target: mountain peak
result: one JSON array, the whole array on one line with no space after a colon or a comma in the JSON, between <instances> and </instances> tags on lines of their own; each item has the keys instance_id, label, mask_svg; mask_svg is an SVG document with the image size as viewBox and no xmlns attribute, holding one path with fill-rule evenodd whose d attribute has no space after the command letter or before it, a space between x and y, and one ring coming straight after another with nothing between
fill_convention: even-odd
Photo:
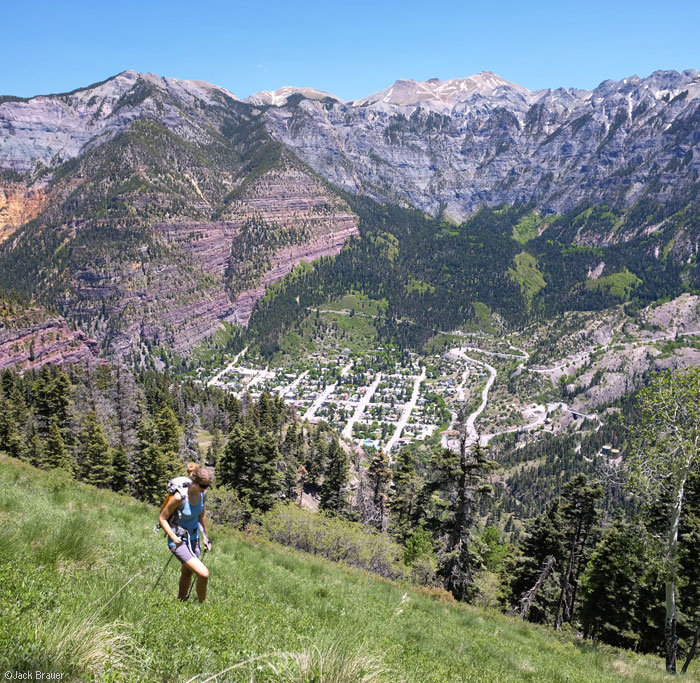
<instances>
[{"instance_id":1,"label":"mountain peak","mask_svg":"<svg viewBox=\"0 0 700 683\"><path fill-rule=\"evenodd\" d=\"M262 91L251 95L243 101L256 105L263 105L284 106L293 95L300 95L303 99L316 100L323 100L327 98L342 102L340 98L328 92L306 87L285 86L274 91Z\"/></svg>"},{"instance_id":2,"label":"mountain peak","mask_svg":"<svg viewBox=\"0 0 700 683\"><path fill-rule=\"evenodd\" d=\"M400 79L387 89L373 94L353 103L357 105L383 103L404 106L423 104L440 109L450 109L457 104L470 98L474 95L491 96L497 88L506 87L522 94L528 94L528 90L505 79L490 71L484 71L465 78L455 78L444 81L437 78L432 78L426 81L415 81L411 79Z\"/></svg>"}]
</instances>

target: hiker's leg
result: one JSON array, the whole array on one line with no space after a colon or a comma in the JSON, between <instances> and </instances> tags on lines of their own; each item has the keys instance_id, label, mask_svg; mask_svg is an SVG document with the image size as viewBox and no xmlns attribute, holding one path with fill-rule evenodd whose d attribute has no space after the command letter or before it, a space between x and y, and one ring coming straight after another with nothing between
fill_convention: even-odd
<instances>
[{"instance_id":1,"label":"hiker's leg","mask_svg":"<svg viewBox=\"0 0 700 683\"><path fill-rule=\"evenodd\" d=\"M188 594L190 584L193 571L184 563L181 568L181 576L179 582L178 599L185 600Z\"/></svg>"},{"instance_id":2,"label":"hiker's leg","mask_svg":"<svg viewBox=\"0 0 700 683\"><path fill-rule=\"evenodd\" d=\"M197 580L196 591L200 602L204 602L206 599L207 588L209 572L206 566L197 558L193 557L183 565L183 572L186 566L188 568L197 575Z\"/></svg>"}]
</instances>

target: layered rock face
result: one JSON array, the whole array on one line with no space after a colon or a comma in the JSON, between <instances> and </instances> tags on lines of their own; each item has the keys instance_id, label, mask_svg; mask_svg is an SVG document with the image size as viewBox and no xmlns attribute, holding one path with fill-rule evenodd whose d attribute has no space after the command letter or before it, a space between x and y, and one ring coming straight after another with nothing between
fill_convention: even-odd
<instances>
[{"instance_id":1,"label":"layered rock face","mask_svg":"<svg viewBox=\"0 0 700 683\"><path fill-rule=\"evenodd\" d=\"M137 348L144 339L156 345L165 344L184 354L196 343L211 335L223 321L246 325L256 301L263 296L267 287L283 277L302 260L312 261L323 256L336 255L350 236L357 234L357 219L343 202L333 195L315 178L294 167L272 169L245 187L235 199L225 206L216 220L192 220L194 212L174 220L152 223L147 231L154 241L138 255L114 254L107 260L94 257L70 274L74 283L71 294L58 298L61 310L69 311L91 334L108 341L110 352L123 355ZM248 225L264 222L269 231L261 237L247 232ZM250 269L251 253L265 256L265 261ZM242 267L237 275L228 274L233 262Z\"/></svg>"},{"instance_id":2,"label":"layered rock face","mask_svg":"<svg viewBox=\"0 0 700 683\"><path fill-rule=\"evenodd\" d=\"M357 217L350 212L346 204L330 193L312 176L292 166L286 166L268 171L245 188L243 192L222 211L221 220L195 223L169 223L158 225L155 229L170 244L175 245L190 259L193 266L212 279L217 284L209 291L210 307L207 324L203 324L195 334L189 334L176 345L188 347L211 332L216 319L247 325L255 302L264 295L267 286L281 279L303 260L309 262L325 256L336 255L350 236L358 234ZM267 240L258 240L257 235L247 236L247 226L264 224L271 230ZM261 268L250 267L251 252L264 253L266 258ZM232 264L237 264L247 276L242 278L226 277ZM192 315L192 311L186 311L185 318Z\"/></svg>"},{"instance_id":3,"label":"layered rock face","mask_svg":"<svg viewBox=\"0 0 700 683\"><path fill-rule=\"evenodd\" d=\"M98 346L96 341L88 338L82 331L72 329L62 317L48 315L47 310L37 307L16 311L8 315L4 309L0 325L0 370L13 367L23 372L46 364L79 363L93 363L97 361Z\"/></svg>"},{"instance_id":4,"label":"layered rock face","mask_svg":"<svg viewBox=\"0 0 700 683\"><path fill-rule=\"evenodd\" d=\"M73 93L0 103L0 168L10 180L0 198L0 240L16 231L0 250L0 287L20 289L26 296L39 296L97 338L108 352L125 356L147 342L151 347L163 344L183 353L216 330L223 321L247 324L254 304L269 284L277 281L301 261L337 253L350 235L357 233L357 219L337 196L292 155L270 140L259 118L261 110L210 84L125 72L103 83ZM274 95L283 99L295 93L284 91Z\"/></svg>"},{"instance_id":5,"label":"layered rock face","mask_svg":"<svg viewBox=\"0 0 700 683\"><path fill-rule=\"evenodd\" d=\"M462 219L484 204L535 202L546 211L562 212L585 200L628 207L644 196L660 201L692 189L700 173L700 75L695 69L682 72L656 72L647 78L631 77L618 82L606 81L592 91L565 89L530 92L489 72L451 81L398 81L386 90L350 104L309 101L268 110L265 115L270 134L290 147L311 166L334 183L349 190L414 205L436 216L443 209L451 218Z\"/></svg>"}]
</instances>

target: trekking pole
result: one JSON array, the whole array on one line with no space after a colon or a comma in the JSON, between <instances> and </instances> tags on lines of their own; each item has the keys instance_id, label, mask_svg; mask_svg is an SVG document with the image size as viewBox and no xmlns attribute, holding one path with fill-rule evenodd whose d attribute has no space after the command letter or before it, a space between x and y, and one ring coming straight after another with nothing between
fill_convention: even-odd
<instances>
[{"instance_id":1,"label":"trekking pole","mask_svg":"<svg viewBox=\"0 0 700 683\"><path fill-rule=\"evenodd\" d=\"M170 557L164 566L162 571L153 587L151 591L155 590L155 589L160 581L167 567L174 556L175 555L171 554Z\"/></svg>"}]
</instances>

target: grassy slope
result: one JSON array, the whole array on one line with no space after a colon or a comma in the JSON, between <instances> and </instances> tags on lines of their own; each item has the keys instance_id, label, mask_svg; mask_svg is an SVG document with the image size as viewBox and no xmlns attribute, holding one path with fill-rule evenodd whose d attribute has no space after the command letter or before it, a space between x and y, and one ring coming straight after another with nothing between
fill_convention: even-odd
<instances>
[{"instance_id":1,"label":"grassy slope","mask_svg":"<svg viewBox=\"0 0 700 683\"><path fill-rule=\"evenodd\" d=\"M50 669L71 673L72 678L90 677L91 669L102 680L184 680L207 671L213 673L259 655L263 658L237 668L218 680L283 680L348 681L361 680L358 674L332 678L328 669L338 665L382 672L370 681L611 681L616 680L659 681L665 678L660 660L591 646L486 610L447 604L387 582L284 549L257 546L221 529L213 533L215 549L206 559L211 571L210 600L205 606L173 600L177 569L171 564L156 591L149 591L168 556L163 537L151 534L156 509L127 498L68 481L61 475L44 473L6 458L0 458L0 522L5 532L0 567L0 669ZM308 653L312 666L323 660L327 669L323 678L298 674L305 658L284 659L279 653ZM135 579L106 604L126 581Z\"/></svg>"}]
</instances>

